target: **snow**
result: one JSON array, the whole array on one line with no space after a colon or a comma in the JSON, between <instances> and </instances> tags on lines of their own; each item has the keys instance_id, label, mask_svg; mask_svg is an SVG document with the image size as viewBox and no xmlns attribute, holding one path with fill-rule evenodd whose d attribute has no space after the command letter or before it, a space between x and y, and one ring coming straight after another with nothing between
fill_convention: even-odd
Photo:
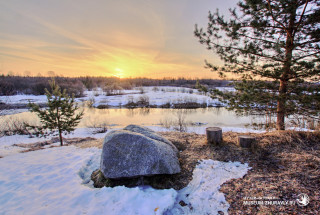
<instances>
[{"instance_id":1,"label":"snow","mask_svg":"<svg viewBox=\"0 0 320 215\"><path fill-rule=\"evenodd\" d=\"M149 187L138 187L130 189L123 187L95 189L84 185L79 175L79 171L84 163L94 155L99 156L101 151L95 148L87 149L79 149L73 146L68 146L31 152L3 158L1 159L0 172L0 208L1 214L155 214L155 208L158 215L162 214L166 209L171 208L177 195L176 191L172 189L166 190L155 190Z\"/></svg>"},{"instance_id":2,"label":"snow","mask_svg":"<svg viewBox=\"0 0 320 215\"><path fill-rule=\"evenodd\" d=\"M53 136L45 137L35 137L31 138L27 135L14 135L10 136L6 136L0 137L0 157L3 157L15 154L27 149L16 146L12 146L15 144L19 144L23 143L25 144L34 143L42 141L50 140ZM107 133L113 130L120 129L119 126L111 129L104 133L93 133L94 129L90 128L79 128L75 129L75 131L68 134L63 135L64 138L72 138L76 137L81 138L90 137L99 139L104 138ZM223 132L231 131L235 132L244 133L242 132L261 133L266 131L264 130L255 130L247 128L229 127L222 127ZM193 126L187 127L186 132L190 133L205 134L205 127ZM167 129L163 127L154 125L156 126L145 126L157 132L162 132L175 131L172 129ZM51 145L46 146L50 147Z\"/></svg>"},{"instance_id":3,"label":"snow","mask_svg":"<svg viewBox=\"0 0 320 215\"><path fill-rule=\"evenodd\" d=\"M37 138L39 137L33 138L28 138L28 136L26 135L13 135L11 136L6 136L0 137L0 156L3 157L21 152L22 151L26 150L27 149L20 147L16 146L12 146L15 144L24 143L33 143L46 140L48 138Z\"/></svg>"},{"instance_id":4,"label":"snow","mask_svg":"<svg viewBox=\"0 0 320 215\"><path fill-rule=\"evenodd\" d=\"M159 86L155 92L154 87L141 87L145 93L141 94L138 87L132 90L127 90L123 91L123 95L106 96L100 91L87 91L86 94L88 98L94 98L95 103L94 104L95 107L102 105L119 106L119 104L126 105L131 99L135 102L139 101L140 97L145 97L149 98L149 104L152 105L157 105L157 106L165 104L169 102L172 103L197 102L198 103L207 103L207 105L219 105L220 103L218 100L212 99L208 96L200 94L197 90L189 88L177 87ZM94 97L94 94L99 95ZM192 93L189 92L192 91Z\"/></svg>"},{"instance_id":5,"label":"snow","mask_svg":"<svg viewBox=\"0 0 320 215\"><path fill-rule=\"evenodd\" d=\"M223 92L236 92L235 88L233 87L215 87L215 89L216 89Z\"/></svg>"},{"instance_id":6,"label":"snow","mask_svg":"<svg viewBox=\"0 0 320 215\"><path fill-rule=\"evenodd\" d=\"M50 140L53 136L43 137L35 137L31 138L27 135L14 135L10 136L6 136L0 137L0 156L3 157L18 153L25 150L27 149L25 148L20 147L16 146L12 146L15 144L19 144L23 143L25 144L34 143L42 141ZM90 137L99 139L100 138L104 138L104 137L107 133L111 131L112 130L109 130L105 133L100 133L94 134L92 133L93 129L87 128L77 128L73 133L63 135L64 138L72 138L76 137L81 138ZM52 145L48 145L47 147L51 146Z\"/></svg>"},{"instance_id":7,"label":"snow","mask_svg":"<svg viewBox=\"0 0 320 215\"><path fill-rule=\"evenodd\" d=\"M5 96L0 96L0 102L3 102L7 104L27 104L30 102L39 104L40 103L44 103L48 100L47 99L46 95L31 95L19 94L21 95Z\"/></svg>"},{"instance_id":8,"label":"snow","mask_svg":"<svg viewBox=\"0 0 320 215\"><path fill-rule=\"evenodd\" d=\"M212 99L209 96L203 95L195 89L179 87L159 86L155 92L154 87L143 87L135 88L131 90L122 90L123 95L106 96L104 92L99 88L95 90L91 91L85 91L84 94L85 96L81 98L76 98L76 102L81 102L86 101L90 99L94 99L94 106L96 107L100 105L107 105L117 107L120 105L124 105L128 103L131 98L135 102L137 102L141 96L147 96L149 99L149 105L162 105L168 102L173 103L193 102L202 103L206 103L209 105L219 105L220 103L218 100ZM46 103L47 99L45 95L23 95L5 96L0 96L0 102L3 102L7 104L27 104L31 102L39 104L42 103ZM140 92L139 88L142 88L144 92L142 95Z\"/></svg>"},{"instance_id":9,"label":"snow","mask_svg":"<svg viewBox=\"0 0 320 215\"><path fill-rule=\"evenodd\" d=\"M229 206L219 188L221 184L230 179L242 177L248 170L247 164L221 162L209 160L201 161L194 170L193 179L187 187L179 191L173 189L157 190L147 186L143 187L128 188L121 186L113 188L93 188L89 182L90 174L99 166L101 150L94 148L81 149L74 146L67 146L47 149L9 156L0 159L0 214L115 214L194 214L215 214L219 211L227 212ZM183 208L177 203L182 200L189 205ZM189 206L193 207L192 211Z\"/></svg>"},{"instance_id":10,"label":"snow","mask_svg":"<svg viewBox=\"0 0 320 215\"><path fill-rule=\"evenodd\" d=\"M222 162L210 160L203 160L196 167L193 173L193 178L187 187L180 190L174 208L167 214L196 214L218 214L219 210L226 214L229 207L229 205L226 201L223 193L219 192L220 186L227 181L236 178L242 178L247 172L249 168L247 164L242 164L238 162ZM188 205L186 207L182 207L178 202L183 201Z\"/></svg>"},{"instance_id":11,"label":"snow","mask_svg":"<svg viewBox=\"0 0 320 215\"><path fill-rule=\"evenodd\" d=\"M314 131L314 130L306 128L292 127L287 127L286 130L301 131L310 132Z\"/></svg>"}]
</instances>

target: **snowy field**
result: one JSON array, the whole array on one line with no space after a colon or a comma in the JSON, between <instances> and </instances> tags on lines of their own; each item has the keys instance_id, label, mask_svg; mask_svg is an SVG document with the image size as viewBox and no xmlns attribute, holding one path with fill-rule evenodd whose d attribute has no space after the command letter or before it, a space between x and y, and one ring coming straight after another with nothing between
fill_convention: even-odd
<instances>
[{"instance_id":1,"label":"snowy field","mask_svg":"<svg viewBox=\"0 0 320 215\"><path fill-rule=\"evenodd\" d=\"M188 102L205 103L208 105L217 106L221 105L219 101L211 98L198 92L198 90L189 88L176 87L164 86L159 87L143 87L135 88L131 90L121 90L122 95L118 95L108 96L99 87L95 90L91 91L85 91L84 93L85 97L77 98L76 99L77 102L82 102L90 100L94 102L93 106L106 105L110 106L115 107L126 105L129 101L138 102L141 96L149 98L149 104L159 106L168 103L181 103ZM13 96L0 96L0 102L8 104L28 104L29 101L35 103L42 104L46 102L46 95L40 95L39 96L33 95L15 95ZM219 90L232 90L232 88L219 88ZM143 93L144 94L140 93L142 88Z\"/></svg>"},{"instance_id":2,"label":"snowy field","mask_svg":"<svg viewBox=\"0 0 320 215\"><path fill-rule=\"evenodd\" d=\"M220 185L230 179L243 177L247 172L249 168L247 164L221 162L209 160L201 161L194 170L193 179L187 187L181 190L156 190L150 187L142 187L128 188L121 186L113 188L93 188L90 182L90 173L99 167L101 150L95 148L81 149L74 146L65 146L12 155L0 159L0 214L4 215L15 214L107 214L111 215L124 214L194 214L216 214L220 211L226 214L229 206L224 197L223 193L218 192ZM182 207L179 203L182 199L186 203L187 207Z\"/></svg>"},{"instance_id":3,"label":"snowy field","mask_svg":"<svg viewBox=\"0 0 320 215\"><path fill-rule=\"evenodd\" d=\"M205 103L208 105L217 106L221 103L217 100L211 99L209 96L203 95L196 90L195 89L178 87L142 87L144 92L143 94L138 90L142 88L137 88L133 90L124 90L124 95L108 96L107 97L103 95L103 92L99 91L87 91L86 94L88 98L94 98L95 101L94 106L105 105L115 106L126 105L129 101L138 102L141 97L148 97L150 105L155 105L159 106L168 103L183 103L188 102ZM93 95L98 92L98 97Z\"/></svg>"}]
</instances>

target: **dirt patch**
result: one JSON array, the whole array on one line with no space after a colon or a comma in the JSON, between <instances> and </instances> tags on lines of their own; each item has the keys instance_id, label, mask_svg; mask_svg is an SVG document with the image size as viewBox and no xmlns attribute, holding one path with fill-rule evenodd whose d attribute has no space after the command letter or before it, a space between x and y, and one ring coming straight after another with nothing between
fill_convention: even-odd
<instances>
[{"instance_id":1,"label":"dirt patch","mask_svg":"<svg viewBox=\"0 0 320 215\"><path fill-rule=\"evenodd\" d=\"M17 146L23 148L27 149L20 152L23 152L21 153L33 151L40 150L47 148L57 147L60 146L55 143L60 143L60 141L58 137L53 137L52 139L44 141L40 141L35 143L30 143L26 144L26 143L17 144L13 144L13 146ZM93 147L98 146L100 143L102 147L102 139L98 139L90 137L87 137L83 138L63 138L63 142L64 146L72 145L76 145L82 148Z\"/></svg>"},{"instance_id":2,"label":"dirt patch","mask_svg":"<svg viewBox=\"0 0 320 215\"><path fill-rule=\"evenodd\" d=\"M90 140L81 142L76 144L76 146L82 148L86 148L93 147L102 148L103 144L103 140L104 138L97 139L93 138Z\"/></svg>"}]
</instances>

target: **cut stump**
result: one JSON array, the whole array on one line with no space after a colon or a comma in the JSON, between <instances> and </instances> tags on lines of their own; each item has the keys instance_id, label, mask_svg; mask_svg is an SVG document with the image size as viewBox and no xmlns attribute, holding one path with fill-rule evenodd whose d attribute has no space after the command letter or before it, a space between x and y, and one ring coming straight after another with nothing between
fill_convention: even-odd
<instances>
[{"instance_id":1,"label":"cut stump","mask_svg":"<svg viewBox=\"0 0 320 215\"><path fill-rule=\"evenodd\" d=\"M241 135L243 136L238 136L238 143L241 147L246 148L251 148L251 146L255 143L256 139L255 137L247 135Z\"/></svg>"},{"instance_id":2,"label":"cut stump","mask_svg":"<svg viewBox=\"0 0 320 215\"><path fill-rule=\"evenodd\" d=\"M206 128L207 141L209 144L213 144L217 145L221 143L222 141L222 129L219 127L210 127Z\"/></svg>"}]
</instances>

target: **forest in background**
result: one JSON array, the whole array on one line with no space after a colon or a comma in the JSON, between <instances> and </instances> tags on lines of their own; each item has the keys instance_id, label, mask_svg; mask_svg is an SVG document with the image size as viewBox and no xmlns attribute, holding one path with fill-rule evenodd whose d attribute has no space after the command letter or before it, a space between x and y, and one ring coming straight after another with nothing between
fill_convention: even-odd
<instances>
[{"instance_id":1,"label":"forest in background","mask_svg":"<svg viewBox=\"0 0 320 215\"><path fill-rule=\"evenodd\" d=\"M157 79L141 78L122 78L122 79L115 77L60 77L54 77L54 78L59 86L63 89L66 89L69 95L73 94L77 97L82 97L84 90L92 90L98 87L106 91L111 90L129 90L135 87L150 86L174 86L195 88L197 81L203 85L210 87L208 88L217 87L226 87L232 82L227 80L203 79L170 78ZM50 89L49 82L53 77L41 77L19 76L2 75L0 78L0 96L5 96L21 94L45 95L45 88Z\"/></svg>"}]
</instances>

